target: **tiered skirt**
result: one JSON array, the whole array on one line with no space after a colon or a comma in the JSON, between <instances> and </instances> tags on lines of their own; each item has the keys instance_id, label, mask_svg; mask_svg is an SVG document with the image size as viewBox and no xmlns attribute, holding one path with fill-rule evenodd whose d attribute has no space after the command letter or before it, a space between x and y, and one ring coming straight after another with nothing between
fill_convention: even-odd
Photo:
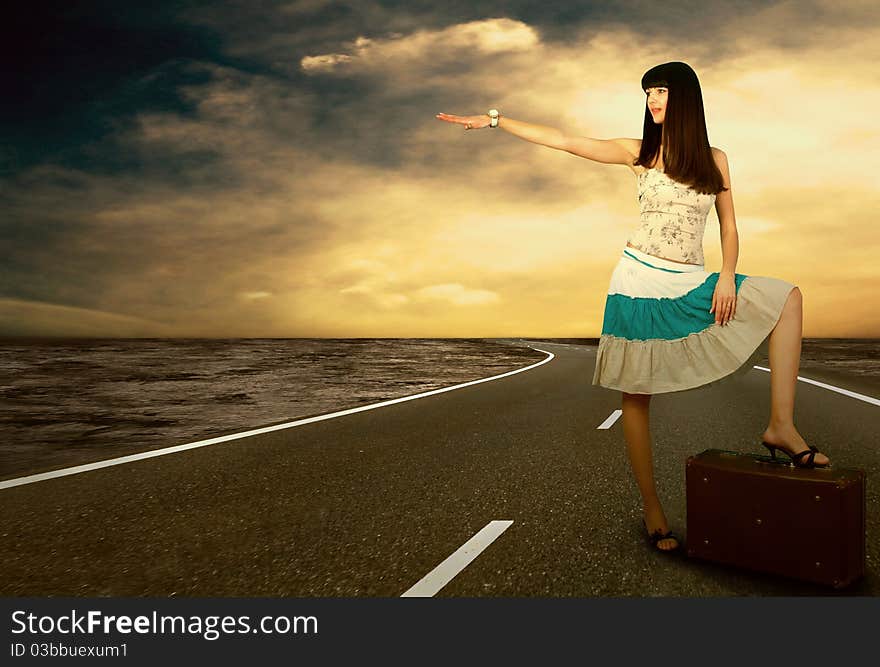
<instances>
[{"instance_id":1,"label":"tiered skirt","mask_svg":"<svg viewBox=\"0 0 880 667\"><path fill-rule=\"evenodd\" d=\"M767 352L769 337L780 317L788 297L795 285L777 278L735 273L736 302L735 315L724 325L716 324L716 313L710 311L719 274L706 272L703 265L685 264L662 259L627 246L611 275L592 384L635 394L653 394L717 387L743 375Z\"/></svg>"}]
</instances>

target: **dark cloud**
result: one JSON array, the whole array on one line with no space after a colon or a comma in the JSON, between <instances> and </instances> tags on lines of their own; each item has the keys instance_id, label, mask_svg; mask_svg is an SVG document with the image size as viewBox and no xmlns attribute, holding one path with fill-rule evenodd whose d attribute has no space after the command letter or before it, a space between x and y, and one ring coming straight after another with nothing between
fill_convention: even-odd
<instances>
[{"instance_id":1,"label":"dark cloud","mask_svg":"<svg viewBox=\"0 0 880 667\"><path fill-rule=\"evenodd\" d=\"M179 84L186 81L186 74L174 68L174 63L189 59L223 60L221 36L206 27L181 23L177 16L183 2L139 4L107 1L39 2L19 3L16 11L4 16L6 34L1 44L5 66L1 76L5 102L0 108L0 125L6 151L0 157L0 173L9 173L54 156L71 159L70 150L103 136L114 129L114 121L144 109L187 111L176 91Z\"/></svg>"},{"instance_id":2,"label":"dark cloud","mask_svg":"<svg viewBox=\"0 0 880 667\"><path fill-rule=\"evenodd\" d=\"M411 59L326 73L302 71L301 59L324 54L349 56L358 38L384 42L486 18L502 17L532 28L546 47L576 48L610 28L624 27L673 60L681 46L716 63L741 47L737 39L718 39L719 32L732 23L747 27L749 40L801 47L832 25L850 25L869 9L861 3L804 2L780 16L781 24L768 19L749 23L749 16L789 4L748 1L733 3L631 0L615 2L443 2L283 0L168 1L137 3L108 0L37 0L6 16L7 38L0 42L7 65L1 76L6 104L0 106L0 180L44 161L97 174L135 173L195 186L209 173L223 174L221 153L214 146L158 143L147 150L131 150L117 140L136 131L140 116L154 112L199 120L199 98L182 92L237 72L244 81L252 75L277 82L275 87L263 84L256 100L266 133L279 142L293 142L381 167L399 167L403 161L404 130L422 121L427 111L469 108L471 101L501 97L493 68L515 66L506 53L492 54L440 43ZM439 80L465 73L453 86L438 85Z\"/></svg>"},{"instance_id":3,"label":"dark cloud","mask_svg":"<svg viewBox=\"0 0 880 667\"><path fill-rule=\"evenodd\" d=\"M194 102L180 96L180 87L207 81L211 73L187 66L196 60L280 79L289 89L318 97L317 111L311 119L314 131L325 132L329 141L353 140L349 116L335 112L368 104L394 104L411 109L418 93L431 105L451 91L416 91L410 99L398 93L383 99L381 73L363 72L345 79L308 75L300 69L301 58L316 54L345 51L358 36L381 39L493 17L504 17L533 26L544 44L574 46L609 27L626 26L651 41L667 44L673 56L676 44L686 44L693 53L711 52L716 61L737 48L735 40L713 39L718 27L735 18L739 21L775 3L760 2L714 3L668 1L663 3L640 1L601 3L568 0L564 2L344 2L261 0L122 2L111 0L39 1L22 4L4 19L7 32L1 47L6 65L2 82L6 104L1 106L0 178L47 159L72 167L107 172L138 168L138 161L112 150L95 155L95 142L126 128L134 114L154 110L191 116ZM777 42L800 46L815 32L812 25L852 20L852 11L823 9L824 3L803 3L798 30L756 24L753 31ZM420 65L425 75L454 70L482 72L497 63L465 51L438 52ZM395 157L371 144L350 141L351 150L368 149L373 156ZM386 130L369 127L370 118L363 118L369 132L378 131L384 144L390 139ZM457 90L470 96L476 90Z\"/></svg>"}]
</instances>

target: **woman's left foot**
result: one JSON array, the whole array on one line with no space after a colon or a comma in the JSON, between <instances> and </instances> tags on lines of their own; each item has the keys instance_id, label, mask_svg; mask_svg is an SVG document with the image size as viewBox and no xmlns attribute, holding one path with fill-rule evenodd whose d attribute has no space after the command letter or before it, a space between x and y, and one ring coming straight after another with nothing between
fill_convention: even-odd
<instances>
[{"instance_id":1,"label":"woman's left foot","mask_svg":"<svg viewBox=\"0 0 880 667\"><path fill-rule=\"evenodd\" d=\"M643 519L643 523L648 534L648 538L652 546L660 551L669 552L677 550L680 545L679 539L669 530L668 525L662 512L645 512Z\"/></svg>"},{"instance_id":2,"label":"woman's left foot","mask_svg":"<svg viewBox=\"0 0 880 667\"><path fill-rule=\"evenodd\" d=\"M791 456L795 456L802 452L810 452L810 447L804 440L798 432L794 425L787 427L768 427L764 432L762 436L762 441L778 447L784 450ZM825 466L830 464L830 460L823 453L815 452L814 463L819 466ZM807 456L800 457L805 460Z\"/></svg>"}]
</instances>

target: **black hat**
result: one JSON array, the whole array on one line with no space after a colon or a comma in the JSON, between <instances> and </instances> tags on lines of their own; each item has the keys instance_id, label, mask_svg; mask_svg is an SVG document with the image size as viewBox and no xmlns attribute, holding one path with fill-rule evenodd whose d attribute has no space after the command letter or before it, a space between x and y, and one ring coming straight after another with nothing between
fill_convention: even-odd
<instances>
[{"instance_id":1,"label":"black hat","mask_svg":"<svg viewBox=\"0 0 880 667\"><path fill-rule=\"evenodd\" d=\"M651 68L644 74L641 80L641 85L643 90L649 87L674 87L682 85L690 85L699 87L699 83L695 72L690 66L683 62L677 61L664 63Z\"/></svg>"}]
</instances>

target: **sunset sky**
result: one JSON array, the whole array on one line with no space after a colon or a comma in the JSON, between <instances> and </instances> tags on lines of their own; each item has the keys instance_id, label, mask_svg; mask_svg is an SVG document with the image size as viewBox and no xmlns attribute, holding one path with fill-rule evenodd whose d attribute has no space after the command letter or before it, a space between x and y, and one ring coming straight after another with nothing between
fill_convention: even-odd
<instances>
[{"instance_id":1,"label":"sunset sky","mask_svg":"<svg viewBox=\"0 0 880 667\"><path fill-rule=\"evenodd\" d=\"M710 143L728 153L740 246L737 273L778 277L798 285L804 295L804 337L880 337L880 232L880 131L880 20L874 2L354 2L233 0L221 2L70 2L51 13L38 1L6 25L14 41L6 40L0 151L0 335L246 337L599 337L609 276L639 218L635 176L624 166L602 164L524 141L500 129L469 131L434 118L436 113L479 114L495 106L506 116L596 138L640 137L645 101L639 78L653 64L682 59L695 69L702 85ZM706 270L721 269L719 225L713 208L704 235Z\"/></svg>"}]
</instances>

